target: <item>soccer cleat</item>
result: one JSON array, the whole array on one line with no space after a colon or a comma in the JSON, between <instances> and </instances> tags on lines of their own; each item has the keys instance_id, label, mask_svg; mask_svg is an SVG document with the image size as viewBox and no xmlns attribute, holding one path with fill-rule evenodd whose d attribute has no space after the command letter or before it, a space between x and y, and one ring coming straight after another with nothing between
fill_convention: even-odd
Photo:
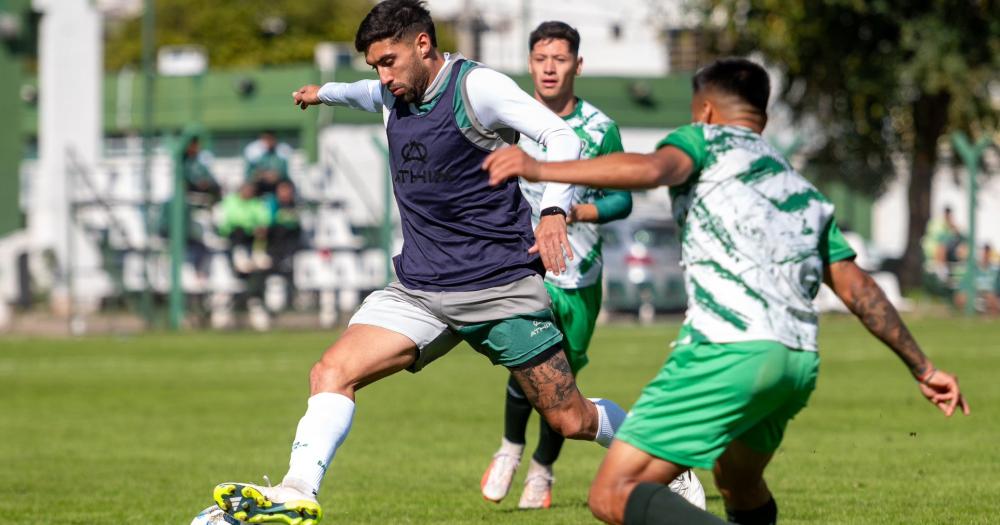
<instances>
[{"instance_id":1,"label":"soccer cleat","mask_svg":"<svg viewBox=\"0 0 1000 525\"><path fill-rule=\"evenodd\" d=\"M242 522L225 513L217 505L213 505L201 511L192 521L190 525L245 525L245 522Z\"/></svg>"},{"instance_id":2,"label":"soccer cleat","mask_svg":"<svg viewBox=\"0 0 1000 525\"><path fill-rule=\"evenodd\" d=\"M706 499L704 489L698 478L693 471L688 470L673 480L668 486L671 491L683 497L690 503L703 510L706 510Z\"/></svg>"},{"instance_id":3,"label":"soccer cleat","mask_svg":"<svg viewBox=\"0 0 1000 525\"><path fill-rule=\"evenodd\" d=\"M552 486L555 480L550 467L543 466L533 460L530 468L525 480L525 486L519 502L518 507L522 509L548 509L551 505Z\"/></svg>"},{"instance_id":4,"label":"soccer cleat","mask_svg":"<svg viewBox=\"0 0 1000 525\"><path fill-rule=\"evenodd\" d=\"M287 525L316 525L322 517L322 510L315 497L293 488L282 485L267 487L246 483L227 482L217 485L213 492L213 497L217 505L228 515L240 521L255 524L273 523Z\"/></svg>"},{"instance_id":5,"label":"soccer cleat","mask_svg":"<svg viewBox=\"0 0 1000 525\"><path fill-rule=\"evenodd\" d=\"M481 489L483 497L487 500L499 503L509 492L514 475L519 465L521 455L503 447L494 456L489 466L481 478Z\"/></svg>"}]
</instances>

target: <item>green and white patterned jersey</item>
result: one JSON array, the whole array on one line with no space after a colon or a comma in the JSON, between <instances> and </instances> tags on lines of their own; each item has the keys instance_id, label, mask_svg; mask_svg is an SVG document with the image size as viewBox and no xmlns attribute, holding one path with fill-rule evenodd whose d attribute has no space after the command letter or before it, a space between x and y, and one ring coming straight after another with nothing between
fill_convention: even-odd
<instances>
[{"instance_id":1,"label":"green and white patterned jersey","mask_svg":"<svg viewBox=\"0 0 1000 525\"><path fill-rule=\"evenodd\" d=\"M801 350L817 351L818 314L812 302L822 284L824 265L855 256L833 220L834 206L809 182L797 172L766 140L746 127L694 124L680 127L656 146L674 146L688 154L695 166L686 184L671 188L672 211L680 230L688 305L685 323L678 344L701 340L719 343L770 340Z\"/></svg>"},{"instance_id":2,"label":"green and white patterned jersey","mask_svg":"<svg viewBox=\"0 0 1000 525\"><path fill-rule=\"evenodd\" d=\"M567 269L558 276L548 272L545 279L560 288L571 289L587 287L600 282L602 269L601 242L597 224L578 222L568 225L567 231L574 258L567 262ZM574 130L582 141L581 159L587 159L611 153L623 151L620 134L616 123L597 108L579 98L573 112L563 118ZM523 194L531 207L533 228L538 226L541 197L545 187L544 183L526 181L521 178L520 185ZM572 204L593 203L603 197L607 190L577 185ZM518 145L533 158L545 160L545 148L527 137L522 137Z\"/></svg>"}]
</instances>

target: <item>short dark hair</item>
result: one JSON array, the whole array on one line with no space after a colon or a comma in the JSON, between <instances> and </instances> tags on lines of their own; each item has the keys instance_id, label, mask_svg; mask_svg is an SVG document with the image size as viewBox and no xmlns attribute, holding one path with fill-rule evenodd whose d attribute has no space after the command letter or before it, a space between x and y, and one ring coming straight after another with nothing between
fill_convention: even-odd
<instances>
[{"instance_id":1,"label":"short dark hair","mask_svg":"<svg viewBox=\"0 0 1000 525\"><path fill-rule=\"evenodd\" d=\"M355 47L358 52L366 53L372 43L389 38L397 41L406 36L423 32L429 35L432 46L437 47L435 28L429 11L425 8L425 2L418 0L386 0L375 5L362 21L356 33Z\"/></svg>"},{"instance_id":2,"label":"short dark hair","mask_svg":"<svg viewBox=\"0 0 1000 525\"><path fill-rule=\"evenodd\" d=\"M770 89L769 77L765 69L758 64L747 59L730 57L717 60L711 64L699 70L692 79L692 86L695 94L707 89L713 89L723 93L736 96L753 107L762 115L766 115Z\"/></svg>"},{"instance_id":3,"label":"short dark hair","mask_svg":"<svg viewBox=\"0 0 1000 525\"><path fill-rule=\"evenodd\" d=\"M565 23L560 21L547 21L542 23L531 32L529 39L529 51L533 49L535 44L542 40L559 39L567 41L570 49L574 56L578 54L580 42L580 36L577 30Z\"/></svg>"}]
</instances>

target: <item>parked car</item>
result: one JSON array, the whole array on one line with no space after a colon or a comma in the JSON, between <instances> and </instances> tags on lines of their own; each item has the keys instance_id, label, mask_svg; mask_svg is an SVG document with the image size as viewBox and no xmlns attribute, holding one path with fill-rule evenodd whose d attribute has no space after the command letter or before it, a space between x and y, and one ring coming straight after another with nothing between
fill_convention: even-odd
<instances>
[{"instance_id":1,"label":"parked car","mask_svg":"<svg viewBox=\"0 0 1000 525\"><path fill-rule=\"evenodd\" d=\"M649 318L656 311L678 311L684 308L687 300L684 287L683 272L680 265L681 250L676 223L671 218L632 217L601 226L604 267L604 308L612 311L633 312Z\"/></svg>"}]
</instances>

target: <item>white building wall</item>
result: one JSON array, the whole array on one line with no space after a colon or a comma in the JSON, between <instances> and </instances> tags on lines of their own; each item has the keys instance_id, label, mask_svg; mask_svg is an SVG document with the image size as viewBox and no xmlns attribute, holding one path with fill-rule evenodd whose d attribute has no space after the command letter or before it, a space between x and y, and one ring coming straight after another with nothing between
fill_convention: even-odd
<instances>
[{"instance_id":1,"label":"white building wall","mask_svg":"<svg viewBox=\"0 0 1000 525\"><path fill-rule=\"evenodd\" d=\"M650 2L646 0L621 0L614 2L602 0L550 1L528 0L429 0L428 4L433 17L438 20L457 19L479 13L491 29L484 35L481 61L493 68L514 73L526 71L529 33L541 22L552 20L564 21L578 30L582 40L580 54L584 59L585 73L592 75L656 76L669 73L667 45L660 35L662 26L678 26L689 17L684 16L680 1ZM620 27L620 36L615 38L611 28L616 25ZM459 49L469 55L472 49Z\"/></svg>"},{"instance_id":2,"label":"white building wall","mask_svg":"<svg viewBox=\"0 0 1000 525\"><path fill-rule=\"evenodd\" d=\"M39 164L36 176L29 180L32 201L27 211L27 228L34 251L53 250L64 270L70 257L76 262L95 264L97 255L82 240L82 232L68 230L69 198L67 186L68 172L76 169L93 170L100 160L103 63L102 26L101 15L89 0L34 0L33 7L43 13L39 30Z\"/></svg>"}]
</instances>

